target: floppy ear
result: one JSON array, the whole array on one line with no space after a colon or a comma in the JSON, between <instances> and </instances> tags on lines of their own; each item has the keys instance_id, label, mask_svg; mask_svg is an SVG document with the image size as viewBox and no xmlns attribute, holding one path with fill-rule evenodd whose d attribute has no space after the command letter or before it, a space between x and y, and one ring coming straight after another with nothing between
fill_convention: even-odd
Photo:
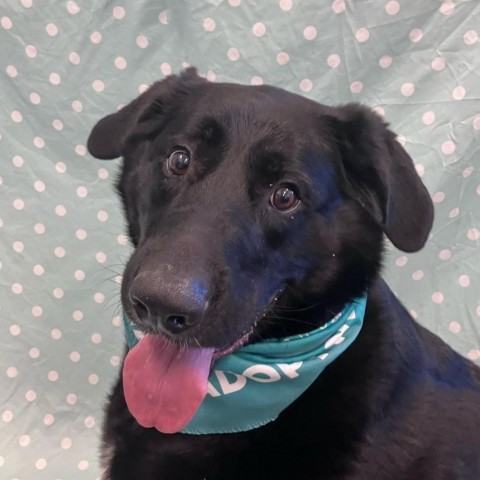
<instances>
[{"instance_id":1,"label":"floppy ear","mask_svg":"<svg viewBox=\"0 0 480 480\"><path fill-rule=\"evenodd\" d=\"M95 157L99 159L108 160L121 156L123 141L136 124L152 109L158 113L175 94L185 91L193 84L205 82L205 80L198 76L195 68L189 67L178 76L172 75L161 81L155 83L146 91L122 109L101 119L92 129L87 142L88 151Z\"/></svg>"},{"instance_id":2,"label":"floppy ear","mask_svg":"<svg viewBox=\"0 0 480 480\"><path fill-rule=\"evenodd\" d=\"M337 117L340 121L338 126L341 130L339 142L346 177L360 201L376 215L382 223L385 234L397 248L406 252L416 252L424 246L433 223L433 205L429 194L416 172L412 159L398 142L393 134L379 116L368 109L359 105L351 104L336 109Z\"/></svg>"}]
</instances>

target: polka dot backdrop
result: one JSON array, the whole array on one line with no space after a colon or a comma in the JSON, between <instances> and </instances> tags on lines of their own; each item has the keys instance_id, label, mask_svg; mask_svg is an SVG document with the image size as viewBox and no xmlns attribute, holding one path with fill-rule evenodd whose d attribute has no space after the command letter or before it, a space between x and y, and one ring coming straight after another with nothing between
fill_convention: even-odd
<instances>
[{"instance_id":1,"label":"polka dot backdrop","mask_svg":"<svg viewBox=\"0 0 480 480\"><path fill-rule=\"evenodd\" d=\"M95 121L146 89L151 82L191 64L210 80L279 85L327 104L362 101L388 120L413 159L436 204L436 220L429 243L422 252L409 256L389 247L385 262L385 275L415 317L472 360L480 362L480 256L480 176L479 172L480 88L479 3L450 0L391 0L314 2L305 0L185 2L171 0L98 2L94 8L73 0L41 4L36 0L12 0L0 6L0 80L3 94L0 112L0 249L0 477L7 480L88 479L100 477L97 459L102 404L119 369L123 348L118 294L122 268L130 252L117 199L111 190L120 162L97 162L86 153L85 141Z\"/></svg>"}]
</instances>

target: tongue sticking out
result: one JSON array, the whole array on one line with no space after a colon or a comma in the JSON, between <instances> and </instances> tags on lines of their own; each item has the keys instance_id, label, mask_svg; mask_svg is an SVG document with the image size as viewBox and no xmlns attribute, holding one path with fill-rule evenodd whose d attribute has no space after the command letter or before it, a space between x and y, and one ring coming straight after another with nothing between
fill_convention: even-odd
<instances>
[{"instance_id":1,"label":"tongue sticking out","mask_svg":"<svg viewBox=\"0 0 480 480\"><path fill-rule=\"evenodd\" d=\"M185 348L166 342L156 335L146 335L126 356L123 371L123 386L128 409L140 425L144 427L154 427L162 433L174 433L180 431L190 422L206 395L207 391L209 372L214 348Z\"/></svg>"}]
</instances>

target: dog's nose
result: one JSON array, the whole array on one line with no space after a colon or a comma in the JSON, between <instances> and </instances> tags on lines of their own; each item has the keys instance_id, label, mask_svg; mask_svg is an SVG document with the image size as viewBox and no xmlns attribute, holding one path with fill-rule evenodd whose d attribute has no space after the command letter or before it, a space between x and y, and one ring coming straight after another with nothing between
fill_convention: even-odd
<instances>
[{"instance_id":1,"label":"dog's nose","mask_svg":"<svg viewBox=\"0 0 480 480\"><path fill-rule=\"evenodd\" d=\"M207 306L207 289L204 282L199 279L187 279L180 276L153 271L139 273L133 281L129 292L129 296L139 321L156 331L161 331L171 334L178 334L195 325L200 321Z\"/></svg>"}]
</instances>

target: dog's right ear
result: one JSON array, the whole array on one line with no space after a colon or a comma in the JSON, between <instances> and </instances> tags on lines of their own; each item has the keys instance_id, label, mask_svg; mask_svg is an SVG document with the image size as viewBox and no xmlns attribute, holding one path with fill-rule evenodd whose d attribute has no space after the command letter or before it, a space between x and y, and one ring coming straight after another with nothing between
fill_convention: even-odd
<instances>
[{"instance_id":1,"label":"dog's right ear","mask_svg":"<svg viewBox=\"0 0 480 480\"><path fill-rule=\"evenodd\" d=\"M95 125L90 134L87 143L89 153L98 159L107 160L115 159L122 155L122 145L128 134L152 107L157 112L177 95L187 91L192 85L206 82L198 76L195 68L190 67L179 75L172 75L161 81L155 83L146 91L130 103L118 111L103 118Z\"/></svg>"}]
</instances>

